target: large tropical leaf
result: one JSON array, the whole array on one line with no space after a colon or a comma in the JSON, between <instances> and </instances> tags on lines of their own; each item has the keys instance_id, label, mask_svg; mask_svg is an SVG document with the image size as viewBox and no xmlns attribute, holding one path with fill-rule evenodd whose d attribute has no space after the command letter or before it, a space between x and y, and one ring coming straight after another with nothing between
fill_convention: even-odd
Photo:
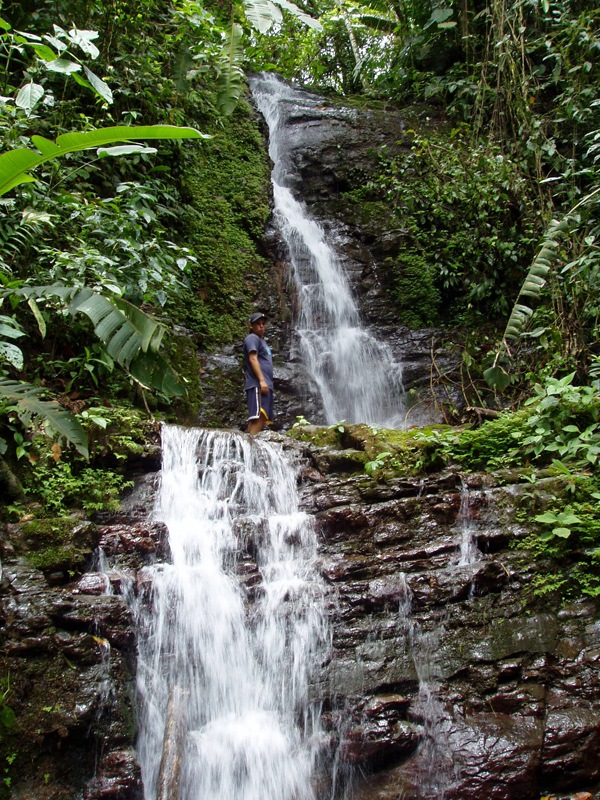
<instances>
[{"instance_id":1,"label":"large tropical leaf","mask_svg":"<svg viewBox=\"0 0 600 800\"><path fill-rule=\"evenodd\" d=\"M85 458L89 457L86 433L74 415L62 408L57 403L41 400L38 395L43 390L28 383L21 383L0 376L0 398L17 407L26 418L36 415L46 420L52 429L64 436Z\"/></svg>"},{"instance_id":2,"label":"large tropical leaf","mask_svg":"<svg viewBox=\"0 0 600 800\"><path fill-rule=\"evenodd\" d=\"M284 9L288 11L303 23L314 30L321 32L323 28L322 24L317 20L305 13L292 2L289 0L272 0Z\"/></svg>"},{"instance_id":3,"label":"large tropical leaf","mask_svg":"<svg viewBox=\"0 0 600 800\"><path fill-rule=\"evenodd\" d=\"M270 0L243 0L245 15L248 22L257 30L261 33L266 33L276 21L276 23L281 22L283 18L280 9Z\"/></svg>"},{"instance_id":4,"label":"large tropical leaf","mask_svg":"<svg viewBox=\"0 0 600 800\"><path fill-rule=\"evenodd\" d=\"M217 83L217 106L224 115L230 115L235 108L245 84L245 75L241 67L243 52L241 45L243 30L239 24L233 22L221 57L221 71Z\"/></svg>"},{"instance_id":5,"label":"large tropical leaf","mask_svg":"<svg viewBox=\"0 0 600 800\"><path fill-rule=\"evenodd\" d=\"M40 298L58 297L64 302L69 304L68 309L73 314L79 312L85 314L92 321L96 335L106 346L108 354L137 380L145 386L154 388L165 393L180 396L184 395L186 390L177 375L158 351L166 329L161 323L132 304L120 298L110 298L86 288L82 289L55 284L48 286L23 287L15 292L29 299L33 296Z\"/></svg>"},{"instance_id":6,"label":"large tropical leaf","mask_svg":"<svg viewBox=\"0 0 600 800\"><path fill-rule=\"evenodd\" d=\"M49 160L68 153L103 147L111 143L144 139L152 139L213 138L209 135L202 133L193 128L164 125L155 125L151 126L116 126L90 131L62 134L53 142L40 136L32 136L32 142L39 152L28 148L21 148L9 151L0 155L0 196L19 184L37 180L29 174L32 169Z\"/></svg>"}]
</instances>

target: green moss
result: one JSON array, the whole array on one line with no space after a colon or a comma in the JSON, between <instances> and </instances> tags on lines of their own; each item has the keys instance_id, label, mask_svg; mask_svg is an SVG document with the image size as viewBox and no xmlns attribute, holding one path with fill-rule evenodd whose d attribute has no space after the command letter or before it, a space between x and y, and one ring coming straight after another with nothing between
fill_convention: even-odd
<instances>
[{"instance_id":1,"label":"green moss","mask_svg":"<svg viewBox=\"0 0 600 800\"><path fill-rule=\"evenodd\" d=\"M477 429L464 431L460 433L457 444L453 449L455 457L468 464L470 468L475 469L489 466L496 467L508 466L512 463L523 464L523 457L518 450L519 434L524 435L526 419L533 413L531 409L525 409L514 413L507 412L492 420L487 420Z\"/></svg>"},{"instance_id":2,"label":"green moss","mask_svg":"<svg viewBox=\"0 0 600 800\"><path fill-rule=\"evenodd\" d=\"M203 399L203 391L200 379L200 372L201 366L198 349L192 340L185 336L172 336L168 343L168 352L171 362L177 364L177 370L184 381L187 392L185 397L172 403L166 417L181 423L188 422L192 424L196 423Z\"/></svg>"},{"instance_id":3,"label":"green moss","mask_svg":"<svg viewBox=\"0 0 600 800\"><path fill-rule=\"evenodd\" d=\"M71 542L74 537L74 529L81 524L71 518L56 517L48 519L35 519L23 524L21 530L28 547L37 549L51 544Z\"/></svg>"},{"instance_id":4,"label":"green moss","mask_svg":"<svg viewBox=\"0 0 600 800\"><path fill-rule=\"evenodd\" d=\"M231 117L200 120L198 124L203 131L214 135L214 139L203 142L184 164L185 176L182 187L188 204L185 216L187 246L191 248L197 260L190 277L191 294L170 311L187 326L202 335L204 345L223 344L242 338L246 328L245 321L257 296L264 296L266 262L259 253L266 220L270 212L270 167L263 139L254 112L246 102L241 102Z\"/></svg>"},{"instance_id":5,"label":"green moss","mask_svg":"<svg viewBox=\"0 0 600 800\"><path fill-rule=\"evenodd\" d=\"M456 432L447 425L435 425L420 429L403 430L380 428L363 424L351 425L345 424L331 427L311 426L299 426L287 433L294 438L310 443L319 448L337 448L340 452L340 459L344 459L343 452L347 450L355 451L346 459L349 463L366 465L379 459L381 463L371 472L373 479L410 476L442 467L437 447L446 439L455 438ZM329 452L326 462L335 461L334 456Z\"/></svg>"},{"instance_id":6,"label":"green moss","mask_svg":"<svg viewBox=\"0 0 600 800\"><path fill-rule=\"evenodd\" d=\"M72 569L82 566L91 555L97 542L97 529L89 522L66 518L57 517L49 519L37 519L23 524L13 538L13 544L18 551L23 552L28 562L35 568L44 570L61 569Z\"/></svg>"},{"instance_id":7,"label":"green moss","mask_svg":"<svg viewBox=\"0 0 600 800\"><path fill-rule=\"evenodd\" d=\"M439 322L439 315L440 293L435 285L433 272L429 267L425 259L413 250L400 250L396 259L387 259L383 266L387 266L386 272L388 279L390 298L394 300L400 311L400 316L403 323L413 328L428 326Z\"/></svg>"},{"instance_id":8,"label":"green moss","mask_svg":"<svg viewBox=\"0 0 600 800\"><path fill-rule=\"evenodd\" d=\"M338 436L336 431L328 427L309 425L301 425L288 431L287 435L300 441L309 442L318 447L334 446L338 441Z\"/></svg>"},{"instance_id":9,"label":"green moss","mask_svg":"<svg viewBox=\"0 0 600 800\"><path fill-rule=\"evenodd\" d=\"M52 547L36 553L31 553L26 556L28 562L35 568L46 571L56 570L73 569L82 566L87 559L91 556L92 550L82 550L71 545Z\"/></svg>"}]
</instances>

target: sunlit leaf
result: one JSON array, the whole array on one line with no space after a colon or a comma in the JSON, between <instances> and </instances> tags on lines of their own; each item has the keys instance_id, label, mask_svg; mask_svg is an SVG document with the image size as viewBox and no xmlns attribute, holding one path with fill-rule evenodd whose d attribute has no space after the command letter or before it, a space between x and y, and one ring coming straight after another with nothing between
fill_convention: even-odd
<instances>
[{"instance_id":1,"label":"sunlit leaf","mask_svg":"<svg viewBox=\"0 0 600 800\"><path fill-rule=\"evenodd\" d=\"M66 74L77 72L81 70L81 65L63 58L59 58L52 61L45 62L46 68L51 71Z\"/></svg>"},{"instance_id":2,"label":"sunlit leaf","mask_svg":"<svg viewBox=\"0 0 600 800\"><path fill-rule=\"evenodd\" d=\"M131 144L127 145L121 145L110 147L99 148L97 151L98 156L115 156L128 155L136 153L145 153L149 154L156 153L157 149L153 147L148 147L136 144Z\"/></svg>"},{"instance_id":3,"label":"sunlit leaf","mask_svg":"<svg viewBox=\"0 0 600 800\"><path fill-rule=\"evenodd\" d=\"M19 107L30 113L44 95L45 91L42 86L31 82L20 89L15 100L15 104Z\"/></svg>"},{"instance_id":4,"label":"sunlit leaf","mask_svg":"<svg viewBox=\"0 0 600 800\"><path fill-rule=\"evenodd\" d=\"M113 96L112 91L108 85L100 78L96 75L86 66L83 67L87 79L97 94L105 100L108 104L112 104L113 100Z\"/></svg>"}]
</instances>

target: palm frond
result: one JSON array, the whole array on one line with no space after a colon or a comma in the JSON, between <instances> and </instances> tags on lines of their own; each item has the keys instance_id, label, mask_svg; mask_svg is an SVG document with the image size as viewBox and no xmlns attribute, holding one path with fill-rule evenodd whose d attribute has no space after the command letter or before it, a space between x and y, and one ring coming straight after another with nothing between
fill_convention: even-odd
<instances>
[{"instance_id":1,"label":"palm frond","mask_svg":"<svg viewBox=\"0 0 600 800\"><path fill-rule=\"evenodd\" d=\"M533 309L519 301L522 297L538 298L547 281L548 274L557 257L561 237L568 229L571 219L569 214L560 221L552 220L549 225L542 246L533 261L521 289L506 326L503 338L517 340L524 329L528 319L533 314Z\"/></svg>"},{"instance_id":2,"label":"palm frond","mask_svg":"<svg viewBox=\"0 0 600 800\"><path fill-rule=\"evenodd\" d=\"M18 296L42 298L57 297L68 304L68 311L73 314L79 312L84 314L92 321L96 335L106 346L108 354L137 380L147 386L169 394L183 396L186 390L175 372L158 352L166 329L160 322L137 307L120 298L110 298L86 288L79 288L55 284L48 286L23 287L15 292ZM136 363L143 353L146 357L140 361L143 367Z\"/></svg>"},{"instance_id":3,"label":"palm frond","mask_svg":"<svg viewBox=\"0 0 600 800\"><path fill-rule=\"evenodd\" d=\"M53 430L62 435L87 459L89 457L86 433L73 414L62 408L55 402L41 400L38 395L43 390L28 383L23 383L2 377L0 377L0 398L18 409L22 417L26 420L30 419L32 415L36 415L44 419Z\"/></svg>"}]
</instances>

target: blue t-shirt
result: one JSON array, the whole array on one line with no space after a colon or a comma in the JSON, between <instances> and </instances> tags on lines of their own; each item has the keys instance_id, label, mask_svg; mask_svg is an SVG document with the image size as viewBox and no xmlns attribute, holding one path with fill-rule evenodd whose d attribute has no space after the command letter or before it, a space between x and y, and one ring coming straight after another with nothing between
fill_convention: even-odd
<instances>
[{"instance_id":1,"label":"blue t-shirt","mask_svg":"<svg viewBox=\"0 0 600 800\"><path fill-rule=\"evenodd\" d=\"M264 378L269 388L273 390L273 372L272 355L271 350L265 342L258 335L251 333L245 338L243 346L245 379L245 390L260 386L259 380L252 369L249 359L249 355L252 351L257 353L259 364Z\"/></svg>"}]
</instances>

